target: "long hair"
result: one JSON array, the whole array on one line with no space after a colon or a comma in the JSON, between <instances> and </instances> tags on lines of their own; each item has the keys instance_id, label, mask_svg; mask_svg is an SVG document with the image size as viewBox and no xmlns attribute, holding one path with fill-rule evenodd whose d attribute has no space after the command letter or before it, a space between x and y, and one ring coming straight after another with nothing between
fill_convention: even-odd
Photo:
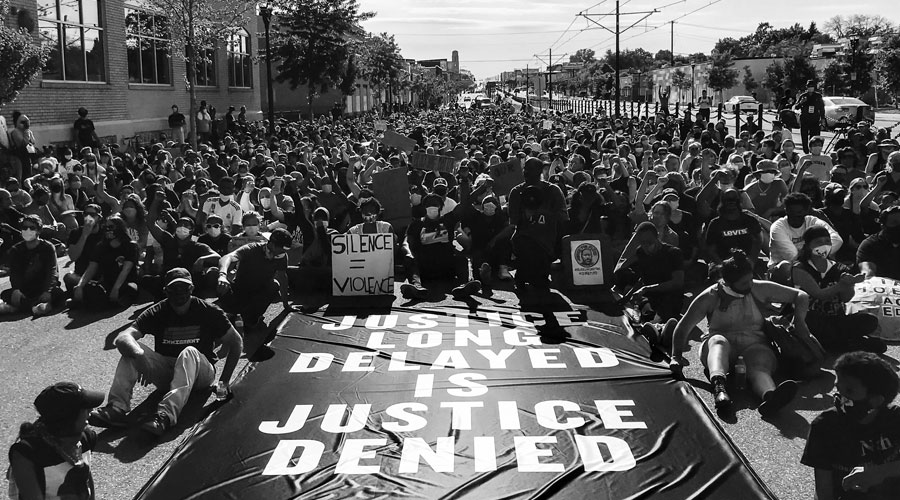
<instances>
[{"instance_id":1,"label":"long hair","mask_svg":"<svg viewBox=\"0 0 900 500\"><path fill-rule=\"evenodd\" d=\"M132 193L128 195L123 199L122 204L122 208L127 203L132 203L135 207L137 211L136 218L135 218L137 225L141 226L145 224L146 214L146 209L143 203L140 198L137 194Z\"/></svg>"},{"instance_id":2,"label":"long hair","mask_svg":"<svg viewBox=\"0 0 900 500\"><path fill-rule=\"evenodd\" d=\"M115 226L114 234L116 239L123 243L128 241L132 241L129 235L127 230L127 226L125 220L118 215L112 215L106 219L106 224L110 224Z\"/></svg>"}]
</instances>

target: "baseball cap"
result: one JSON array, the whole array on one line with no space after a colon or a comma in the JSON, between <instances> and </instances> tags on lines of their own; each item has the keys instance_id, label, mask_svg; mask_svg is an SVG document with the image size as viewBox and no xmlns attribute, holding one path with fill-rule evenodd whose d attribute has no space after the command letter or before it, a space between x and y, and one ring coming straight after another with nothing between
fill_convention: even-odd
<instances>
[{"instance_id":1,"label":"baseball cap","mask_svg":"<svg viewBox=\"0 0 900 500\"><path fill-rule=\"evenodd\" d=\"M177 282L181 282L186 283L192 285L192 278L190 272L184 268L174 268L170 270L165 274L164 281L167 286Z\"/></svg>"},{"instance_id":2,"label":"baseball cap","mask_svg":"<svg viewBox=\"0 0 900 500\"><path fill-rule=\"evenodd\" d=\"M758 172L762 172L769 171L777 173L780 172L777 163L771 160L760 160L757 164L756 168Z\"/></svg>"},{"instance_id":3,"label":"baseball cap","mask_svg":"<svg viewBox=\"0 0 900 500\"><path fill-rule=\"evenodd\" d=\"M898 141L894 139L885 139L880 142L879 142L877 146L880 147L889 147L896 148L900 147L900 143L898 143Z\"/></svg>"},{"instance_id":4,"label":"baseball cap","mask_svg":"<svg viewBox=\"0 0 900 500\"><path fill-rule=\"evenodd\" d=\"M447 180L442 177L439 176L434 179L433 183L433 187L439 186L440 185L447 186Z\"/></svg>"},{"instance_id":5,"label":"baseball cap","mask_svg":"<svg viewBox=\"0 0 900 500\"><path fill-rule=\"evenodd\" d=\"M48 422L55 422L71 418L76 410L94 408L99 406L104 402L105 396L102 392L85 390L80 385L70 382L59 382L43 389L34 401L34 405L40 415L42 420Z\"/></svg>"},{"instance_id":6,"label":"baseball cap","mask_svg":"<svg viewBox=\"0 0 900 500\"><path fill-rule=\"evenodd\" d=\"M661 199L667 199L665 198L669 196L673 196L677 199L681 199L677 191L673 188L667 188L662 191Z\"/></svg>"}]
</instances>

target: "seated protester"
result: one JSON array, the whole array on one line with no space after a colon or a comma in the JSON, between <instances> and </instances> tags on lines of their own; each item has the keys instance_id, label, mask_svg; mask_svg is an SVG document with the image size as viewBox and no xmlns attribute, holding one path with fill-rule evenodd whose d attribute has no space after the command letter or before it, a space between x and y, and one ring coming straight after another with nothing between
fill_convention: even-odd
<instances>
[{"instance_id":1,"label":"seated protester","mask_svg":"<svg viewBox=\"0 0 900 500\"><path fill-rule=\"evenodd\" d=\"M223 255L229 253L229 247L232 237L227 232L223 231L223 220L217 215L211 215L206 219L205 230L204 234L199 237L197 241L210 247L216 254Z\"/></svg>"},{"instance_id":2,"label":"seated protester","mask_svg":"<svg viewBox=\"0 0 900 500\"><path fill-rule=\"evenodd\" d=\"M477 280L468 281L469 273L466 257L456 250L453 244L458 225L459 211L455 210L446 214L441 213L444 202L440 195L431 192L421 200L425 210L425 217L412 220L407 230L406 240L420 274L409 276L409 282L400 286L401 295L408 299L421 299L427 296L426 284L430 281L445 280L458 283L451 293L458 301L481 291L481 282Z\"/></svg>"},{"instance_id":3,"label":"seated protester","mask_svg":"<svg viewBox=\"0 0 900 500\"><path fill-rule=\"evenodd\" d=\"M762 245L761 226L755 218L741 210L741 195L736 189L730 189L722 195L719 211L719 216L710 221L705 227L703 239L706 243L706 250L711 270L720 265L727 259L733 256L735 249L743 252L751 262L755 269Z\"/></svg>"},{"instance_id":4,"label":"seated protester","mask_svg":"<svg viewBox=\"0 0 900 500\"><path fill-rule=\"evenodd\" d=\"M857 262L860 269L867 279L873 277L880 277L900 280L900 206L895 205L883 210L880 215L881 231L868 237L861 243L857 252Z\"/></svg>"},{"instance_id":5,"label":"seated protester","mask_svg":"<svg viewBox=\"0 0 900 500\"><path fill-rule=\"evenodd\" d=\"M843 243L841 236L827 223L821 219L809 214L812 207L810 199L802 193L792 193L785 198L784 203L786 215L775 221L770 228L770 256L769 267L771 268L782 264L795 262L804 244L803 235L808 228L815 226L824 227L831 236L832 247L829 257L836 255Z\"/></svg>"},{"instance_id":6,"label":"seated protester","mask_svg":"<svg viewBox=\"0 0 900 500\"><path fill-rule=\"evenodd\" d=\"M73 272L64 275L63 282L69 292L73 292L90 263L98 243L103 240L104 234L101 230L104 219L99 205L91 204L84 207L83 218L84 223L69 234L68 243L68 257L74 263Z\"/></svg>"},{"instance_id":7,"label":"seated protester","mask_svg":"<svg viewBox=\"0 0 900 500\"><path fill-rule=\"evenodd\" d=\"M828 258L831 247L830 234L821 226L812 226L804 234L805 246L801 249L798 261L793 264L792 275L794 285L810 296L810 305L806 320L810 331L827 350L842 352L860 350L882 353L886 350L886 344L879 339L868 337L879 328L878 318L871 314L863 312L846 315L845 304L854 297L855 291L854 285L864 280L864 274L851 275L849 267Z\"/></svg>"},{"instance_id":8,"label":"seated protester","mask_svg":"<svg viewBox=\"0 0 900 500\"><path fill-rule=\"evenodd\" d=\"M448 214L452 212L456 208L457 204L455 200L448 196L448 184L446 179L442 177L436 177L433 182L432 193L440 196L443 202L441 209L441 213Z\"/></svg>"},{"instance_id":9,"label":"seated protester","mask_svg":"<svg viewBox=\"0 0 900 500\"><path fill-rule=\"evenodd\" d=\"M20 188L19 180L14 177L10 177L6 182L6 190L10 193L13 207L19 210L21 210L32 203L32 198L29 192Z\"/></svg>"},{"instance_id":10,"label":"seated protester","mask_svg":"<svg viewBox=\"0 0 900 500\"><path fill-rule=\"evenodd\" d=\"M272 197L271 189L267 187L259 188L258 197L260 208L261 224L266 227L266 231L270 231L278 227L284 227L284 224L279 222L279 221L273 214L271 209Z\"/></svg>"},{"instance_id":11,"label":"seated protester","mask_svg":"<svg viewBox=\"0 0 900 500\"><path fill-rule=\"evenodd\" d=\"M891 365L877 355L863 352L852 352L840 356L835 363L835 385L834 406L818 415L811 424L801 463L815 469L816 498L820 500L857 499L884 500L896 498L900 484L900 409L892 403L898 392L898 377Z\"/></svg>"},{"instance_id":12,"label":"seated protester","mask_svg":"<svg viewBox=\"0 0 900 500\"><path fill-rule=\"evenodd\" d=\"M377 220L382 211L382 207L379 201L373 197L362 200L359 207L363 222L355 225L348 229L347 234L371 234L394 233L392 225L388 222Z\"/></svg>"},{"instance_id":13,"label":"seated protester","mask_svg":"<svg viewBox=\"0 0 900 500\"><path fill-rule=\"evenodd\" d=\"M678 246L682 251L685 261L692 261L696 260L698 247L698 241L697 237L698 231L697 223L692 213L681 209L680 206L681 197L675 189L668 188L663 191L661 200L669 205L672 214L669 217L668 228L675 232L678 238Z\"/></svg>"},{"instance_id":14,"label":"seated protester","mask_svg":"<svg viewBox=\"0 0 900 500\"><path fill-rule=\"evenodd\" d=\"M856 251L860 242L864 240L863 223L860 215L849 208L845 208L846 204L852 201L854 195L849 194L843 187L829 188L838 184L830 184L825 193L825 207L823 211L831 225L840 236L844 242L839 251L835 256L835 260L846 263L855 263ZM856 189L855 197L861 195L864 189ZM862 188L866 187L863 180Z\"/></svg>"},{"instance_id":15,"label":"seated protester","mask_svg":"<svg viewBox=\"0 0 900 500\"><path fill-rule=\"evenodd\" d=\"M239 234L232 237L229 243L227 253L232 251L245 244L262 241L265 241L265 237L260 233L260 215L256 212L252 210L243 214L241 221L243 231Z\"/></svg>"},{"instance_id":16,"label":"seated protester","mask_svg":"<svg viewBox=\"0 0 900 500\"><path fill-rule=\"evenodd\" d=\"M232 252L225 255L220 259L218 285L219 305L230 315L240 315L247 330L263 330L266 326L263 319L263 315L274 300L280 297L285 309L290 309L287 274L287 252L291 246L292 236L284 229L279 228L272 232L267 242L258 242L245 245ZM233 278L228 278L235 267Z\"/></svg>"},{"instance_id":17,"label":"seated protester","mask_svg":"<svg viewBox=\"0 0 900 500\"><path fill-rule=\"evenodd\" d=\"M865 179L867 174L858 168L860 162L855 151L850 147L844 147L837 151L838 162L833 168L831 172L831 182L839 183L846 188L850 186L850 183L856 179Z\"/></svg>"},{"instance_id":18,"label":"seated protester","mask_svg":"<svg viewBox=\"0 0 900 500\"><path fill-rule=\"evenodd\" d=\"M153 305L140 314L132 326L117 336L114 343L121 355L107 399L106 406L93 411L87 422L98 427L126 427L135 383L153 383L156 387L167 391L158 405L155 415L141 425L141 429L159 437L177 423L180 414L192 392L203 391L216 384L217 351L227 357L217 381L227 386L243 350L242 340L220 308L191 295L193 288L190 272L182 268L174 268L165 275L166 299ZM154 336L155 351L140 341L146 335Z\"/></svg>"},{"instance_id":19,"label":"seated protester","mask_svg":"<svg viewBox=\"0 0 900 500\"><path fill-rule=\"evenodd\" d=\"M674 247L679 248L680 244L679 236L674 230L669 227L671 220L671 215L672 211L671 206L666 202L661 200L652 205L649 217L650 221L656 229L660 241Z\"/></svg>"},{"instance_id":20,"label":"seated protester","mask_svg":"<svg viewBox=\"0 0 900 500\"><path fill-rule=\"evenodd\" d=\"M498 278L502 280L512 279L508 266L512 252L510 240L514 227L509 223L508 213L495 196L489 195L481 201L481 210L477 210L468 203L461 222L461 228L471 236L471 244L470 248L472 275L478 277L486 294L490 289L495 271ZM468 184L463 184L461 189L468 189ZM470 195L462 197L466 200L471 199Z\"/></svg>"},{"instance_id":21,"label":"seated protester","mask_svg":"<svg viewBox=\"0 0 900 500\"><path fill-rule=\"evenodd\" d=\"M772 303L793 303L794 335L811 349L820 360L824 359L824 352L816 339L810 334L806 324L809 296L804 292L768 281L754 280L752 264L742 252L736 251L722 266L720 280L696 296L675 328L672 352L673 368L677 370L680 364L680 355L688 346L689 333L706 317L709 331L702 339L701 360L708 373L715 397L715 407L720 410L730 407L731 399L726 390L726 376L740 355L746 363L748 387L763 401L757 409L763 417L772 416L792 400L797 390L797 383L789 379L776 386L772 376L777 367L777 358L770 341L762 329L766 318L760 308Z\"/></svg>"},{"instance_id":22,"label":"seated protester","mask_svg":"<svg viewBox=\"0 0 900 500\"><path fill-rule=\"evenodd\" d=\"M884 171L884 174L886 178L883 187L882 187L884 191L890 191L896 193L900 193L900 151L894 151L889 154L887 162L889 168Z\"/></svg>"},{"instance_id":23,"label":"seated protester","mask_svg":"<svg viewBox=\"0 0 900 500\"><path fill-rule=\"evenodd\" d=\"M21 240L10 249L8 257L10 288L0 293L0 315L30 310L34 316L42 316L50 313L54 307L60 306L64 299L64 293L59 285L56 250L51 243L41 238L39 234L41 225L39 217L35 215L26 215L21 223Z\"/></svg>"},{"instance_id":24,"label":"seated protester","mask_svg":"<svg viewBox=\"0 0 900 500\"><path fill-rule=\"evenodd\" d=\"M809 153L801 156L798 161L798 177L802 178L805 171L821 183L830 181L833 168L832 157L821 153L824 145L824 139L818 135L809 139Z\"/></svg>"},{"instance_id":25,"label":"seated protester","mask_svg":"<svg viewBox=\"0 0 900 500\"><path fill-rule=\"evenodd\" d=\"M162 266L160 274L162 275L175 268L186 268L191 272L196 291L210 291L214 288L217 281L217 267L220 255L204 244L194 240L192 236L194 229L194 220L185 216L175 221L168 212L163 212L162 219L168 226L175 226L174 234L159 227L157 223L159 216L159 208L162 203L161 197L156 197L151 206L148 222L152 236L159 244L162 250ZM162 296L164 283L161 282L161 276L144 275L142 281L142 287L158 297Z\"/></svg>"},{"instance_id":26,"label":"seated protester","mask_svg":"<svg viewBox=\"0 0 900 500\"><path fill-rule=\"evenodd\" d=\"M236 189L237 193L235 200L238 204L243 212L256 211L258 203L258 193L253 176L248 174L237 179L236 182L238 188Z\"/></svg>"},{"instance_id":27,"label":"seated protester","mask_svg":"<svg viewBox=\"0 0 900 500\"><path fill-rule=\"evenodd\" d=\"M87 428L87 419L91 409L103 404L104 395L99 392L86 390L73 382L60 382L44 388L33 402L40 416L36 421L21 424L16 441L9 449L10 468L8 472L10 497L15 499L60 498L93 499L95 495L94 481L91 472L92 452L97 440L96 432Z\"/></svg>"},{"instance_id":28,"label":"seated protester","mask_svg":"<svg viewBox=\"0 0 900 500\"><path fill-rule=\"evenodd\" d=\"M102 309L114 305L127 307L134 302L138 294L137 276L138 260L138 246L127 234L124 221L119 216L113 216L102 222L103 239L97 244L91 253L88 266L74 288L70 307L77 307L83 305L91 309Z\"/></svg>"},{"instance_id":29,"label":"seated protester","mask_svg":"<svg viewBox=\"0 0 900 500\"><path fill-rule=\"evenodd\" d=\"M706 221L711 220L719 215L719 209L722 202L722 195L733 188L740 199L739 209L753 210L753 204L746 192L745 192L735 185L738 176L737 171L733 168L726 168L713 171L710 177L710 181L705 184L696 195L697 211L696 215L702 220Z\"/></svg>"},{"instance_id":30,"label":"seated protester","mask_svg":"<svg viewBox=\"0 0 900 500\"><path fill-rule=\"evenodd\" d=\"M298 266L289 268L288 273L289 283L295 292L304 293L322 293L330 296L332 290L331 281L332 272L331 263L332 252L331 245L331 236L339 233L329 227L331 218L327 209L323 207L314 208L311 222L307 217L306 211L302 211L293 218L297 225L297 229L302 233L303 252Z\"/></svg>"},{"instance_id":31,"label":"seated protester","mask_svg":"<svg viewBox=\"0 0 900 500\"><path fill-rule=\"evenodd\" d=\"M72 198L74 206L76 210L83 210L86 205L92 202L85 191L82 186L82 180L80 175L75 173L69 173L67 178L65 194Z\"/></svg>"},{"instance_id":32,"label":"seated protester","mask_svg":"<svg viewBox=\"0 0 900 500\"><path fill-rule=\"evenodd\" d=\"M205 219L214 214L219 216L223 222L223 231L233 235L240 233L242 231L241 222L243 212L237 202L234 201L235 181L229 177L221 177L217 184L219 192L219 197L209 197L203 204L202 209L201 222L205 224Z\"/></svg>"},{"instance_id":33,"label":"seated protester","mask_svg":"<svg viewBox=\"0 0 900 500\"><path fill-rule=\"evenodd\" d=\"M65 193L63 179L59 178L54 178L49 182L50 198L47 206L55 219L63 224L67 233L79 226L74 214L75 206L74 201L71 196Z\"/></svg>"},{"instance_id":34,"label":"seated protester","mask_svg":"<svg viewBox=\"0 0 900 500\"><path fill-rule=\"evenodd\" d=\"M778 164L770 160L761 160L757 165L757 170L751 174L754 178L743 188L753 204L755 213L765 219L769 219L776 213L782 209L783 200L788 195L788 186L779 176Z\"/></svg>"},{"instance_id":35,"label":"seated protester","mask_svg":"<svg viewBox=\"0 0 900 500\"><path fill-rule=\"evenodd\" d=\"M337 184L333 180L330 176L326 175L321 178L321 190L316 194L320 206L326 208L330 217L329 222L329 226L339 231L346 229L349 224L349 213L351 204L347 197Z\"/></svg>"},{"instance_id":36,"label":"seated protester","mask_svg":"<svg viewBox=\"0 0 900 500\"><path fill-rule=\"evenodd\" d=\"M637 227L633 236L625 248L615 268L617 285L632 281L626 272L630 270L640 287L632 294L643 321L665 322L670 319L680 317L684 293L683 254L679 248L660 240L658 227L653 223L646 220Z\"/></svg>"},{"instance_id":37,"label":"seated protester","mask_svg":"<svg viewBox=\"0 0 900 500\"><path fill-rule=\"evenodd\" d=\"M67 232L64 224L56 220L48 206L50 199L50 193L48 189L43 186L39 185L34 188L32 203L23 209L23 213L37 215L41 223L40 231L42 239L49 240L54 244L67 240Z\"/></svg>"},{"instance_id":38,"label":"seated protester","mask_svg":"<svg viewBox=\"0 0 900 500\"><path fill-rule=\"evenodd\" d=\"M7 266L6 260L8 251L16 243L21 241L20 230L20 225L23 220L25 215L13 206L12 197L8 190L0 188L0 241L0 265Z\"/></svg>"}]
</instances>

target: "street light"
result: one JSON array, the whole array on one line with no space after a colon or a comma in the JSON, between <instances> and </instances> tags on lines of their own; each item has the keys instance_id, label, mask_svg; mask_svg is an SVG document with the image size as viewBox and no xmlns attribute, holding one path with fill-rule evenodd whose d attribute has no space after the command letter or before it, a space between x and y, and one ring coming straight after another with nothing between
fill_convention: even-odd
<instances>
[{"instance_id":1,"label":"street light","mask_svg":"<svg viewBox=\"0 0 900 500\"><path fill-rule=\"evenodd\" d=\"M270 137L275 134L274 127L274 115L273 86L271 68L270 39L270 24L272 13L272 8L268 2L262 2L258 4L259 14L262 18L265 30L266 50L267 84L268 116L268 129Z\"/></svg>"}]
</instances>

